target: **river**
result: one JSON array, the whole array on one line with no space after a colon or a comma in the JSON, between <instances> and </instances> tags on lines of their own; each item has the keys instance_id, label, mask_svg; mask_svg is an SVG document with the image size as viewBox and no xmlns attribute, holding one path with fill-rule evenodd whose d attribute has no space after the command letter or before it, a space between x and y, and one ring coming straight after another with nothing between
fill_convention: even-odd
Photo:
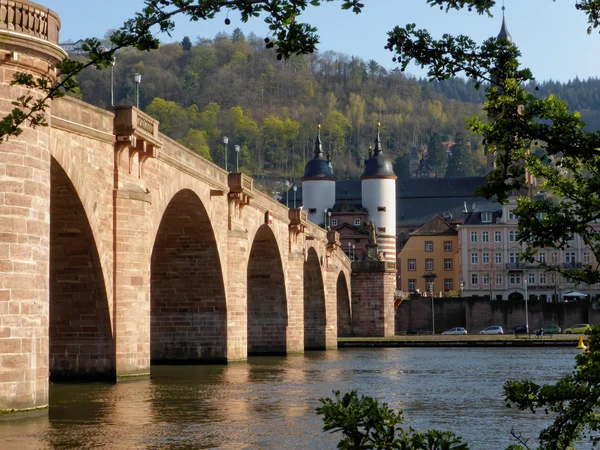
<instances>
[{"instance_id":1,"label":"river","mask_svg":"<svg viewBox=\"0 0 600 450\"><path fill-rule=\"evenodd\" d=\"M55 384L50 387L50 406L47 416L0 422L0 447L7 449L76 449L83 448L128 449L212 448L237 449L334 449L340 435L322 433L322 419L314 413L321 397L330 395L334 389L344 391L357 388L361 394L373 396L404 412L406 425L421 430L432 428L453 431L463 437L473 450L502 449L515 441L510 437L511 428L533 437L548 423L548 416L505 408L502 391L503 383L509 379L528 379L541 383L553 382L573 369L576 348L392 348L388 349L345 349L283 357L254 357L247 362L220 366L153 366L150 379L118 383Z\"/></svg>"}]
</instances>

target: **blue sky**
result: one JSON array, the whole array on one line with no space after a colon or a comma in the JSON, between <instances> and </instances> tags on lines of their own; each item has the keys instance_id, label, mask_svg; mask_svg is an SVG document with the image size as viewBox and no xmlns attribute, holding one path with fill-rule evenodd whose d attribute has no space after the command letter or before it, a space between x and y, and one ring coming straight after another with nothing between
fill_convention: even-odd
<instances>
[{"instance_id":1,"label":"blue sky","mask_svg":"<svg viewBox=\"0 0 600 450\"><path fill-rule=\"evenodd\" d=\"M340 2L329 3L306 12L305 20L315 25L321 38L320 51L331 50L360 57L365 60L373 59L388 69L394 67L391 53L383 48L386 42L387 32L397 25L416 23L418 27L429 29L435 37L444 33L469 35L478 42L498 34L501 24L501 2L495 9L493 19L465 11L448 13L428 6L424 0L364 0L365 6L363 13L358 15L340 9ZM586 33L587 23L585 16L574 8L575 0L506 0L506 19L509 30L522 53L521 63L533 71L534 76L540 81L551 79L565 81L576 78L600 77L600 60L595 52L600 48L600 36L597 31L590 35ZM61 41L92 37L102 37L108 29L117 28L143 6L143 0L119 0L85 1L85 8L81 0L36 0L59 14L62 20ZM267 25L258 18L242 24L237 14L230 14L231 26L224 25L225 13L210 21L190 22L184 18L178 19L173 36L163 35L159 38L165 42L179 41L186 35L194 41L197 36L212 38L220 31L229 32L238 26L246 33L253 31L259 36L267 35ZM417 76L423 76L425 72L415 66L406 71Z\"/></svg>"}]
</instances>

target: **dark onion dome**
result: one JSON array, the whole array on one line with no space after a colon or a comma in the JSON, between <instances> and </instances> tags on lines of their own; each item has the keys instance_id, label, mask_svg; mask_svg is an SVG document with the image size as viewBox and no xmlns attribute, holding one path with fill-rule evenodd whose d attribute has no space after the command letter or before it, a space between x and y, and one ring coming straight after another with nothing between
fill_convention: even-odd
<instances>
[{"instance_id":1,"label":"dark onion dome","mask_svg":"<svg viewBox=\"0 0 600 450\"><path fill-rule=\"evenodd\" d=\"M504 15L504 7L502 7L503 15L503 19L501 29L497 37L497 39L503 39L507 41L510 45L513 42L512 37L508 31Z\"/></svg>"},{"instance_id":2,"label":"dark onion dome","mask_svg":"<svg viewBox=\"0 0 600 450\"><path fill-rule=\"evenodd\" d=\"M375 146L372 156L370 153L368 158L365 162L365 169L360 179L377 178L391 178L395 179L397 178L393 170L392 162L384 155L379 133L380 123L378 123L377 134L375 142Z\"/></svg>"},{"instance_id":3,"label":"dark onion dome","mask_svg":"<svg viewBox=\"0 0 600 450\"><path fill-rule=\"evenodd\" d=\"M322 149L322 145L320 137L320 125L318 125L318 132L315 144L314 155L312 159L308 161L305 167L305 171L301 181L314 180L331 180L335 181L336 177L334 176L330 160L325 156Z\"/></svg>"}]
</instances>

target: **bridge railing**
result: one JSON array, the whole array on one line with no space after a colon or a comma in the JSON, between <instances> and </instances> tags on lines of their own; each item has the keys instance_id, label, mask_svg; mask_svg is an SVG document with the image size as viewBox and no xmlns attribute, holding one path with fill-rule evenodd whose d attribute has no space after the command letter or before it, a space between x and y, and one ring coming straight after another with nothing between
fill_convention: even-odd
<instances>
[{"instance_id":1,"label":"bridge railing","mask_svg":"<svg viewBox=\"0 0 600 450\"><path fill-rule=\"evenodd\" d=\"M352 263L352 272L396 272L396 262L378 261L356 261Z\"/></svg>"},{"instance_id":2,"label":"bridge railing","mask_svg":"<svg viewBox=\"0 0 600 450\"><path fill-rule=\"evenodd\" d=\"M0 0L0 30L3 29L33 36L50 42L57 45L59 40L60 18L56 13L38 4L24 0L20 1L16 0Z\"/></svg>"}]
</instances>

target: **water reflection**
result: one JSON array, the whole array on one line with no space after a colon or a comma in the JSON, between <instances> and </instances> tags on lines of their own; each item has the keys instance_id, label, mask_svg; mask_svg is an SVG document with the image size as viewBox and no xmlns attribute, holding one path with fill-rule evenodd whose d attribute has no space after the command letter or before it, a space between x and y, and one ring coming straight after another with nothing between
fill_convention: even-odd
<instances>
[{"instance_id":1,"label":"water reflection","mask_svg":"<svg viewBox=\"0 0 600 450\"><path fill-rule=\"evenodd\" d=\"M321 433L322 422L315 412L320 397L329 396L333 390L359 389L362 394L371 395L389 403L391 407L404 410L407 425L420 429L435 428L455 431L470 443L472 449L504 448L510 445L510 429L532 436L549 421L547 416L524 413L504 407L502 387L505 380L528 378L540 383L551 382L572 370L577 352L572 349L489 349L406 349L398 348L309 352L304 355L285 357L253 357L246 363L215 366L153 366L150 379L112 385L99 383L51 386L51 405L47 417L0 423L0 440L5 448L40 449L69 448L212 448L237 449L250 448L273 449L288 448L309 449L334 448L339 436Z\"/></svg>"}]
</instances>

